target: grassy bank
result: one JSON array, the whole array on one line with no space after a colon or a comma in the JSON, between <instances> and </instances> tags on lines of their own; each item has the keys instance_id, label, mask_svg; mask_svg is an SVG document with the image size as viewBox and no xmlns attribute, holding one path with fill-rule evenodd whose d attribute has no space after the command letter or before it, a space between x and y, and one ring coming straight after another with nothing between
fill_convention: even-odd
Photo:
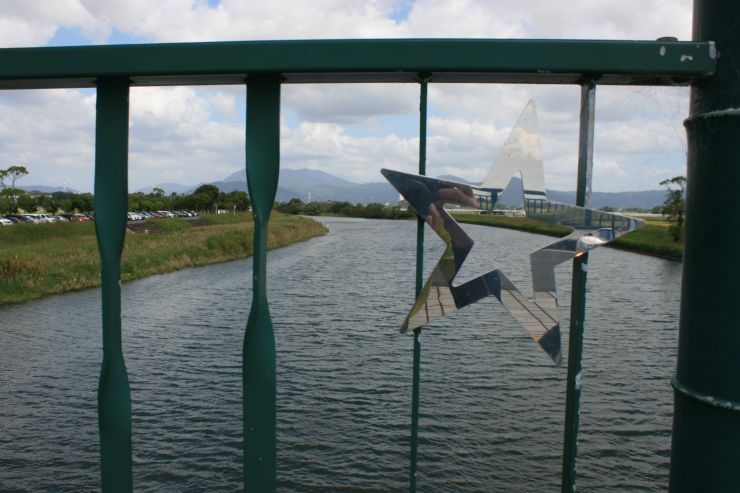
<instances>
[{"instance_id":1,"label":"grassy bank","mask_svg":"<svg viewBox=\"0 0 740 493\"><path fill-rule=\"evenodd\" d=\"M667 225L663 225L652 222L648 222L644 227L612 242L609 246L625 250L652 255L679 261L682 259L683 247L683 242L674 242L668 230Z\"/></svg>"},{"instance_id":2,"label":"grassy bank","mask_svg":"<svg viewBox=\"0 0 740 493\"><path fill-rule=\"evenodd\" d=\"M642 228L612 242L608 245L625 250L668 258L674 260L681 260L683 248L681 242L674 242L668 232L667 223L660 221L650 221ZM567 235L571 230L565 227L543 223L520 217L515 218L503 216L468 214L454 214L455 219L462 223L478 224L505 228L559 237Z\"/></svg>"},{"instance_id":3,"label":"grassy bank","mask_svg":"<svg viewBox=\"0 0 740 493\"><path fill-rule=\"evenodd\" d=\"M25 301L51 294L99 286L99 260L93 223L56 223L51 224L20 224L0 229L0 305ZM249 213L219 216L208 216L191 221L178 218L152 220L133 226L126 236L122 260L122 280L125 282L155 274L242 258L252 255L252 241L253 223ZM269 229L268 248L273 249L326 234L327 230L323 225L303 217L273 214Z\"/></svg>"},{"instance_id":4,"label":"grassy bank","mask_svg":"<svg viewBox=\"0 0 740 493\"><path fill-rule=\"evenodd\" d=\"M532 220L525 217L513 217L485 214L471 214L453 213L454 218L459 222L464 223L484 225L504 228L559 237L565 236L571 232L570 228L558 225L550 224Z\"/></svg>"}]
</instances>

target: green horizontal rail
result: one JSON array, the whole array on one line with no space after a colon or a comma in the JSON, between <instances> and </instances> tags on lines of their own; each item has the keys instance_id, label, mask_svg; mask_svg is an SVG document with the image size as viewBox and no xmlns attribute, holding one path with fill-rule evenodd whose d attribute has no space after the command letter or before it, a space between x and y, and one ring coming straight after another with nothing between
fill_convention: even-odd
<instances>
[{"instance_id":1,"label":"green horizontal rail","mask_svg":"<svg viewBox=\"0 0 740 493\"><path fill-rule=\"evenodd\" d=\"M599 84L660 85L687 84L696 79L711 75L715 69L717 53L713 42L568 40L458 39L376 39L372 40L319 40L118 45L0 49L0 89L24 89L65 87L93 87L98 78L127 77L134 85L239 84L251 76L269 74L280 76L287 83L338 82L417 82L419 73L428 73L431 82L490 82L568 84L580 82L585 77Z\"/></svg>"}]
</instances>

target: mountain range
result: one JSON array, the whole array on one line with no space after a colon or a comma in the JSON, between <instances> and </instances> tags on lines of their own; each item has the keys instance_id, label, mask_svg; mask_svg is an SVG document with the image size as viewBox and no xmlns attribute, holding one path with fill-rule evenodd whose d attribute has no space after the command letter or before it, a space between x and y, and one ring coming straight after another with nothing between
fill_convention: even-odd
<instances>
[{"instance_id":1,"label":"mountain range","mask_svg":"<svg viewBox=\"0 0 740 493\"><path fill-rule=\"evenodd\" d=\"M37 185L18 185L16 188L23 190L27 192L39 192L43 194L50 194L55 192L59 192L80 193L73 189L66 187L57 186Z\"/></svg>"},{"instance_id":2,"label":"mountain range","mask_svg":"<svg viewBox=\"0 0 740 493\"><path fill-rule=\"evenodd\" d=\"M345 201L353 203L393 203L398 202L398 193L386 182L382 182L359 184L348 181L319 170L305 169L281 169L276 196L276 201L285 202L293 198L297 198L305 202L312 201ZM239 191L247 191L246 172L241 170L233 173L221 180L210 183L224 192ZM190 186L168 183L156 185L168 194L173 192L180 193L190 193L202 184ZM148 187L138 191L149 193L152 187Z\"/></svg>"},{"instance_id":3,"label":"mountain range","mask_svg":"<svg viewBox=\"0 0 740 493\"><path fill-rule=\"evenodd\" d=\"M386 182L378 182L359 184L337 177L323 171L310 169L280 169L276 200L282 202L297 198L305 202L312 201L344 201L364 204L373 202L394 204L398 202L399 194ZM592 208L609 206L621 209L626 208L650 209L663 203L666 195L666 190L650 190L646 191L611 192L592 192ZM239 191L247 191L246 172L240 169L221 180L210 183L224 192ZM521 179L514 177L503 194L500 202L507 205L514 206L521 204ZM201 184L189 186L175 183L163 183L156 185L168 194L174 193L191 193ZM548 197L552 201L574 204L576 191L561 191L547 189ZM443 175L438 178L464 183L475 184L459 177L451 175ZM150 194L152 186L137 191Z\"/></svg>"}]
</instances>

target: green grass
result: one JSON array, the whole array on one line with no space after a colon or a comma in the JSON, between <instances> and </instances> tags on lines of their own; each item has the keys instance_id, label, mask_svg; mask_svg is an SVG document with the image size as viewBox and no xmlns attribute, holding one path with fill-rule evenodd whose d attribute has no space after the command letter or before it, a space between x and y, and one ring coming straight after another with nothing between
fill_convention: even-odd
<instances>
[{"instance_id":1,"label":"green grass","mask_svg":"<svg viewBox=\"0 0 740 493\"><path fill-rule=\"evenodd\" d=\"M668 230L668 223L662 220L648 222L645 226L631 233L612 242L608 246L630 251L662 257L674 260L681 260L683 251L682 242L674 242ZM511 229L559 237L565 236L570 232L569 228L535 221L521 217L512 217L489 215L465 214L453 214L456 220L463 223L478 224Z\"/></svg>"},{"instance_id":2,"label":"green grass","mask_svg":"<svg viewBox=\"0 0 740 493\"><path fill-rule=\"evenodd\" d=\"M252 214L247 212L241 212L234 214L228 214L212 215L200 216L196 222L196 224L210 225L223 224L234 224L252 220Z\"/></svg>"},{"instance_id":3,"label":"green grass","mask_svg":"<svg viewBox=\"0 0 740 493\"><path fill-rule=\"evenodd\" d=\"M558 225L550 224L532 220L525 217L514 217L486 214L475 214L453 213L453 217L459 222L464 223L484 225L517 230L559 237L565 236L571 232L570 228Z\"/></svg>"},{"instance_id":4,"label":"green grass","mask_svg":"<svg viewBox=\"0 0 740 493\"><path fill-rule=\"evenodd\" d=\"M25 301L51 294L99 286L100 266L93 223L55 223L45 224L16 225L0 229L0 305ZM208 216L202 220L190 222L177 218L152 221L160 234L149 234L142 232L127 232L122 261L122 281L129 281L155 274L246 257L252 254L253 223L249 214L221 216ZM268 248L273 249L326 234L326 227L308 218L277 214L272 216L268 232Z\"/></svg>"},{"instance_id":5,"label":"green grass","mask_svg":"<svg viewBox=\"0 0 740 493\"><path fill-rule=\"evenodd\" d=\"M146 220L146 223L151 226L162 232L171 233L185 230L191 227L190 221L177 217L175 218L150 218Z\"/></svg>"},{"instance_id":6,"label":"green grass","mask_svg":"<svg viewBox=\"0 0 740 493\"><path fill-rule=\"evenodd\" d=\"M661 224L651 223L647 223L644 227L616 240L608 245L616 248L668 258L674 260L681 260L683 251L683 243L673 241L667 227Z\"/></svg>"},{"instance_id":7,"label":"green grass","mask_svg":"<svg viewBox=\"0 0 740 493\"><path fill-rule=\"evenodd\" d=\"M93 222L69 222L65 223L49 223L41 224L21 223L0 228L0 250L4 249L9 246L20 245L50 241L55 241L67 238L71 239L78 238L95 234Z\"/></svg>"}]
</instances>

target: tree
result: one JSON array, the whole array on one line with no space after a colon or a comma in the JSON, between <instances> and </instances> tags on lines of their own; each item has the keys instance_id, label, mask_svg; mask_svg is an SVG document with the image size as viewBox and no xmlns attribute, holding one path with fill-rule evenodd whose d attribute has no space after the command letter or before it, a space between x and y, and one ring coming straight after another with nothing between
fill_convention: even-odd
<instances>
[{"instance_id":1,"label":"tree","mask_svg":"<svg viewBox=\"0 0 740 493\"><path fill-rule=\"evenodd\" d=\"M23 166L11 166L4 170L0 169L0 181L3 189L8 188L4 181L9 178L11 183L10 190L10 199L15 206L16 202L16 189L15 185L17 180L28 174L27 169Z\"/></svg>"},{"instance_id":2,"label":"tree","mask_svg":"<svg viewBox=\"0 0 740 493\"><path fill-rule=\"evenodd\" d=\"M223 208L229 210L234 209L241 211L247 211L251 204L247 192L236 190L228 193L221 192L219 199L219 202Z\"/></svg>"},{"instance_id":3,"label":"tree","mask_svg":"<svg viewBox=\"0 0 740 493\"><path fill-rule=\"evenodd\" d=\"M662 213L669 220L669 231L672 236L674 241L679 241L682 235L685 212L685 196L686 178L683 176L675 176L675 177L661 181L660 184L666 186L668 190L663 206Z\"/></svg>"},{"instance_id":4,"label":"tree","mask_svg":"<svg viewBox=\"0 0 740 493\"><path fill-rule=\"evenodd\" d=\"M324 208L321 202L312 202L305 205L303 209L303 214L311 216L318 216L324 214Z\"/></svg>"},{"instance_id":5,"label":"tree","mask_svg":"<svg viewBox=\"0 0 740 493\"><path fill-rule=\"evenodd\" d=\"M33 212L36 207L36 201L30 194L23 192L16 194L16 204L17 208L23 209L27 212Z\"/></svg>"},{"instance_id":6,"label":"tree","mask_svg":"<svg viewBox=\"0 0 740 493\"><path fill-rule=\"evenodd\" d=\"M277 211L289 214L302 214L305 205L302 200L296 198L292 198L289 202L285 203L279 203L274 206Z\"/></svg>"},{"instance_id":7,"label":"tree","mask_svg":"<svg viewBox=\"0 0 740 493\"><path fill-rule=\"evenodd\" d=\"M195 208L197 210L213 210L219 198L220 192L219 188L210 184L204 184L195 189L191 196L194 202Z\"/></svg>"}]
</instances>

